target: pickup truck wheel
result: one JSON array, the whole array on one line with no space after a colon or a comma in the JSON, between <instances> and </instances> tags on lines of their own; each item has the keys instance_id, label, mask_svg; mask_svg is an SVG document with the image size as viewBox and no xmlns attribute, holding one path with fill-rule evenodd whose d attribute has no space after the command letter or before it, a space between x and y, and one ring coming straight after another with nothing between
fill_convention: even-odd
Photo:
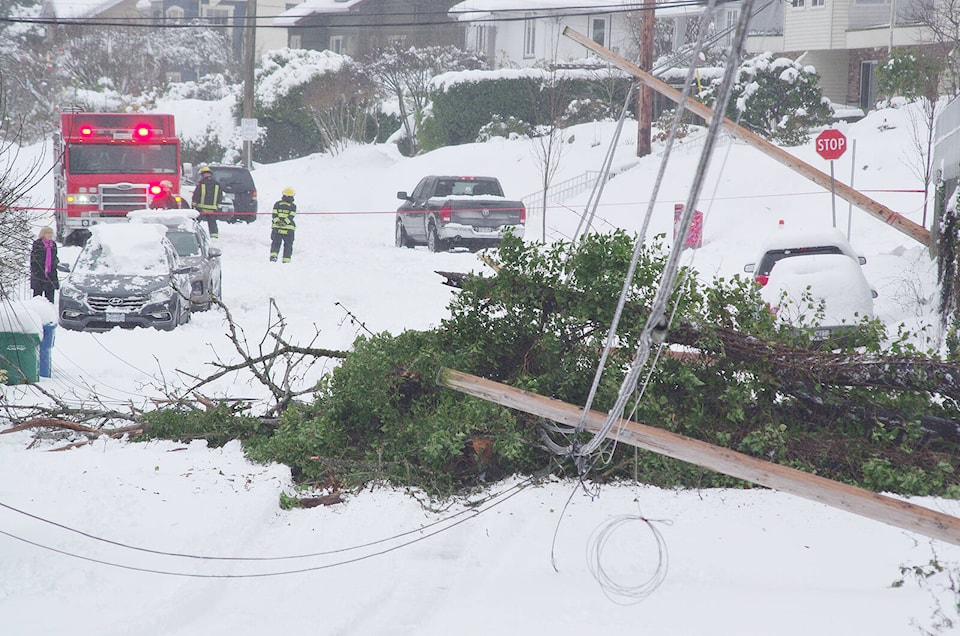
<instances>
[{"instance_id":1,"label":"pickup truck wheel","mask_svg":"<svg viewBox=\"0 0 960 636\"><path fill-rule=\"evenodd\" d=\"M396 247L400 248L401 247L413 248L413 243L406 234L402 221L398 219L396 224L395 241Z\"/></svg>"},{"instance_id":2,"label":"pickup truck wheel","mask_svg":"<svg viewBox=\"0 0 960 636\"><path fill-rule=\"evenodd\" d=\"M431 252L440 252L445 250L445 246L439 237L436 228L436 226L431 224L428 230L427 243L428 250Z\"/></svg>"}]
</instances>

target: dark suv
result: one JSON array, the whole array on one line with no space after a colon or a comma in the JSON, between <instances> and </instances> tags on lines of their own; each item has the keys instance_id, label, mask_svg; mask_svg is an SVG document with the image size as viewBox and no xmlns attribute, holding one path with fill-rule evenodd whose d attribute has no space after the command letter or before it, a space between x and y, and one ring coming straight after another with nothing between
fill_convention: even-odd
<instances>
[{"instance_id":1,"label":"dark suv","mask_svg":"<svg viewBox=\"0 0 960 636\"><path fill-rule=\"evenodd\" d=\"M257 190L250 171L241 166L218 164L208 164L212 171L214 177L221 186L223 194L223 202L221 208L221 219L231 223L242 221L249 223L255 221L258 209Z\"/></svg>"}]
</instances>

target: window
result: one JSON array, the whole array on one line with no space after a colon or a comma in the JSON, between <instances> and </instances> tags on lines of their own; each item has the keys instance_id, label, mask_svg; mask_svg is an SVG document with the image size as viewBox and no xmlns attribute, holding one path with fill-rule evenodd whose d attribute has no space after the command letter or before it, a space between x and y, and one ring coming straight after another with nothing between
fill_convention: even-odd
<instances>
[{"instance_id":1,"label":"window","mask_svg":"<svg viewBox=\"0 0 960 636\"><path fill-rule=\"evenodd\" d=\"M790 3L793 8L803 8L804 6L804 0L790 0Z\"/></svg>"},{"instance_id":2,"label":"window","mask_svg":"<svg viewBox=\"0 0 960 636\"><path fill-rule=\"evenodd\" d=\"M333 52L341 55L344 51L344 38L341 34L337 36L332 36L330 37L328 49Z\"/></svg>"},{"instance_id":3,"label":"window","mask_svg":"<svg viewBox=\"0 0 960 636\"><path fill-rule=\"evenodd\" d=\"M298 49L302 48L302 38L301 34L291 34L289 37L288 47L292 49Z\"/></svg>"},{"instance_id":4,"label":"window","mask_svg":"<svg viewBox=\"0 0 960 636\"><path fill-rule=\"evenodd\" d=\"M535 57L536 48L535 43L535 34L536 20L530 16L528 16L524 23L524 41L523 56L526 58L530 58Z\"/></svg>"},{"instance_id":5,"label":"window","mask_svg":"<svg viewBox=\"0 0 960 636\"><path fill-rule=\"evenodd\" d=\"M483 25L475 25L472 27L473 31L473 50L474 52L482 55L486 53L487 41L487 28Z\"/></svg>"},{"instance_id":6,"label":"window","mask_svg":"<svg viewBox=\"0 0 960 636\"><path fill-rule=\"evenodd\" d=\"M183 8L179 6L174 5L169 7L165 11L165 16L167 20L176 21L183 20L185 13Z\"/></svg>"},{"instance_id":7,"label":"window","mask_svg":"<svg viewBox=\"0 0 960 636\"><path fill-rule=\"evenodd\" d=\"M724 30L726 34L724 37L723 42L725 46L730 46L732 43L734 34L739 17L739 11L736 9L725 10L724 17Z\"/></svg>"},{"instance_id":8,"label":"window","mask_svg":"<svg viewBox=\"0 0 960 636\"><path fill-rule=\"evenodd\" d=\"M213 8L207 7L205 11L208 23L217 26L226 26L230 15L230 11L226 9Z\"/></svg>"},{"instance_id":9,"label":"window","mask_svg":"<svg viewBox=\"0 0 960 636\"><path fill-rule=\"evenodd\" d=\"M824 7L825 5L825 0L811 0L810 5L812 7Z\"/></svg>"},{"instance_id":10,"label":"window","mask_svg":"<svg viewBox=\"0 0 960 636\"><path fill-rule=\"evenodd\" d=\"M590 32L592 40L601 46L606 46L606 38L607 18L592 18L591 23Z\"/></svg>"}]
</instances>

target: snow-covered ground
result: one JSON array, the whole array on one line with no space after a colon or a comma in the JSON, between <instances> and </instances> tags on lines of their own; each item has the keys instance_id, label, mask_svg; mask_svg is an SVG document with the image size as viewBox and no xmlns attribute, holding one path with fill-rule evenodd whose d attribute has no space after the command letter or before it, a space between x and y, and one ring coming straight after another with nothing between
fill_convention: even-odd
<instances>
[{"instance_id":1,"label":"snow-covered ground","mask_svg":"<svg viewBox=\"0 0 960 636\"><path fill-rule=\"evenodd\" d=\"M275 634L573 634L636 630L659 635L897 635L936 629L936 611L956 619L956 597L945 574L895 587L903 567L925 566L932 560L957 570L959 548L781 493L766 491L666 491L638 486L605 487L595 499L568 482L528 487L519 479L491 486L485 506L428 512L409 494L376 489L354 494L339 506L281 511L280 493L294 490L286 468L248 464L236 442L219 449L168 442L136 444L106 439L64 452L47 452L63 443L22 432L0 436L0 621L3 634ZM287 185L297 190L298 228L292 264L269 263L269 221L221 226L224 300L254 349L281 312L287 341L347 350L359 333L430 328L444 318L453 291L435 271L489 271L475 255L394 248L393 227L397 190L411 190L426 173L497 175L511 199L536 193L541 173L531 142L498 140L403 158L390 146L368 146L256 168L254 175L265 213ZM237 361L222 313L210 310L172 332L115 330L101 334L57 331L52 376L39 385L76 404L141 405L213 372L212 363ZM689 251L686 260L706 276L738 274L781 220L790 228L834 225L830 194L752 148L727 141L719 145L699 206L705 217L703 248ZM850 242L868 259L863 272L879 293L874 310L886 323L923 331L937 347L935 268L919 243L880 221L853 209ZM923 220L922 196L914 174L908 119L902 110L883 110L855 124L840 124L852 147L836 164L836 175L919 224ZM636 127L627 125L613 166L631 166L607 184L597 214L597 230L640 228L661 157L654 155L635 163ZM567 130L555 184L600 169L615 126L606 122ZM691 140L676 148L652 219L651 232L672 234L674 204L685 201L702 145ZM546 223L538 209L528 215L529 239L570 237L590 191L548 207ZM626 605L612 601L590 571L596 557L613 585L637 587L660 570L666 578L643 602ZM264 400L268 393L245 373L236 373L203 388L205 396ZM2 387L4 401L16 403L38 399L34 388ZM829 173L811 144L789 151ZM916 502L956 516L960 503L936 499ZM836 199L836 226L847 232L848 204ZM331 367L322 360L302 380L306 386ZM653 526L636 520L612 527L623 515L644 515ZM204 130L191 115L177 112L183 126ZM49 205L51 185L44 182L36 196ZM614 528L605 543L590 535Z\"/></svg>"}]
</instances>

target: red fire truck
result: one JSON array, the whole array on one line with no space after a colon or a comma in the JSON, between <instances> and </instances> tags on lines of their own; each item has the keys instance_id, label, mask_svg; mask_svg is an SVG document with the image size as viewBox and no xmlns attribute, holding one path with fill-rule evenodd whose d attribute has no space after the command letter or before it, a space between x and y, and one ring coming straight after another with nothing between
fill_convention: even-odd
<instances>
[{"instance_id":1,"label":"red fire truck","mask_svg":"<svg viewBox=\"0 0 960 636\"><path fill-rule=\"evenodd\" d=\"M90 232L87 228L98 223L126 221L127 212L148 207L151 195L160 192L160 181L167 180L173 184L173 192L178 194L180 186L180 146L174 126L174 116L167 114L69 112L61 114L61 129L54 139L55 167L55 201L58 236L66 245L82 244Z\"/></svg>"}]
</instances>

